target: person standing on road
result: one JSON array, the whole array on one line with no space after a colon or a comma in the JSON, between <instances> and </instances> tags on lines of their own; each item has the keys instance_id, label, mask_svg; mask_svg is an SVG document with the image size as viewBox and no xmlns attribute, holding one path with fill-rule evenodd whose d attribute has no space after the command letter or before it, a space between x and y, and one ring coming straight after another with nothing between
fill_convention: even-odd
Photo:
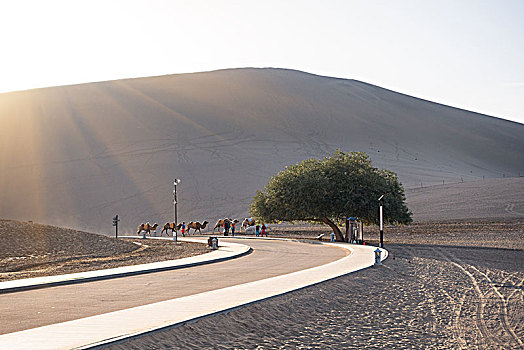
<instances>
[{"instance_id":1,"label":"person standing on road","mask_svg":"<svg viewBox=\"0 0 524 350\"><path fill-rule=\"evenodd\" d=\"M231 225L231 231L233 237L235 233L235 226L236 224L234 220Z\"/></svg>"},{"instance_id":2,"label":"person standing on road","mask_svg":"<svg viewBox=\"0 0 524 350\"><path fill-rule=\"evenodd\" d=\"M185 235L186 226L185 222L183 222L181 228L181 232L184 237Z\"/></svg>"},{"instance_id":3,"label":"person standing on road","mask_svg":"<svg viewBox=\"0 0 524 350\"><path fill-rule=\"evenodd\" d=\"M258 223L255 228L255 231L256 237L259 237L260 233L260 226Z\"/></svg>"},{"instance_id":4,"label":"person standing on road","mask_svg":"<svg viewBox=\"0 0 524 350\"><path fill-rule=\"evenodd\" d=\"M262 228L261 235L263 238L264 234L267 238L267 234L266 229L267 229L265 225L266 224L262 224L262 225L261 229Z\"/></svg>"},{"instance_id":5,"label":"person standing on road","mask_svg":"<svg viewBox=\"0 0 524 350\"><path fill-rule=\"evenodd\" d=\"M231 222L227 219L224 222L224 234L226 237L229 233L229 230Z\"/></svg>"}]
</instances>

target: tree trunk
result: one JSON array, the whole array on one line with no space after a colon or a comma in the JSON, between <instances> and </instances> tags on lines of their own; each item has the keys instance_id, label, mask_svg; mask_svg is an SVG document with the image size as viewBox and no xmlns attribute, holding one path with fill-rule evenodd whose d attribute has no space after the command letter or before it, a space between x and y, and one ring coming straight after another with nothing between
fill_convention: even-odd
<instances>
[{"instance_id":1,"label":"tree trunk","mask_svg":"<svg viewBox=\"0 0 524 350\"><path fill-rule=\"evenodd\" d=\"M319 220L327 225L332 229L335 234L335 237L336 241L343 242L344 242L344 237L337 225L327 218L323 218Z\"/></svg>"}]
</instances>

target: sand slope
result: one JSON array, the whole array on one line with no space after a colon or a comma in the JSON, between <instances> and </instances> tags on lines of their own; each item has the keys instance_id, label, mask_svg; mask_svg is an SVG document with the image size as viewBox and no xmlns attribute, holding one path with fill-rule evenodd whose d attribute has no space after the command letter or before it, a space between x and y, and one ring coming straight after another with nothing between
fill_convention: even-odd
<instances>
[{"instance_id":1,"label":"sand slope","mask_svg":"<svg viewBox=\"0 0 524 350\"><path fill-rule=\"evenodd\" d=\"M239 69L211 72L114 81L0 94L0 217L35 221L96 231L111 232L111 216L120 214L122 228L131 231L140 221L163 222L172 219L172 178L183 178L179 188L179 219L213 221L222 216L241 217L247 214L248 206L255 191L263 186L272 175L287 165L340 148L345 151L364 151L370 154L376 165L396 170L406 187L453 182L524 175L524 125L448 107L414 98L357 81L322 77L295 71L276 69Z\"/></svg>"},{"instance_id":2,"label":"sand slope","mask_svg":"<svg viewBox=\"0 0 524 350\"><path fill-rule=\"evenodd\" d=\"M171 240L149 240L145 241L141 238L131 239L118 239L101 235L34 223L20 222L0 219L0 282L26 278L57 275L135 265L168 260L178 259L205 253L210 250L204 244L185 242L181 244L176 244Z\"/></svg>"},{"instance_id":3,"label":"sand slope","mask_svg":"<svg viewBox=\"0 0 524 350\"><path fill-rule=\"evenodd\" d=\"M524 218L524 177L516 178L495 179L471 181L467 182L406 189L407 205L413 211L414 219L419 222L430 221L437 221L457 219L490 218Z\"/></svg>"}]
</instances>

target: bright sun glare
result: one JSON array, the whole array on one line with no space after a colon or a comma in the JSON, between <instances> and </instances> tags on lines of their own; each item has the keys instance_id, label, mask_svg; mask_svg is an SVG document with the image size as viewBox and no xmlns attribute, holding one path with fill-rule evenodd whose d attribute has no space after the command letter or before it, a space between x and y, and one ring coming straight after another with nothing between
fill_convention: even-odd
<instances>
[{"instance_id":1,"label":"bright sun glare","mask_svg":"<svg viewBox=\"0 0 524 350\"><path fill-rule=\"evenodd\" d=\"M487 114L523 121L524 68L522 64L524 27L518 14L524 11L523 2L507 2L505 6L495 4L443 3L438 1L383 3L360 1L246 1L118 0L110 1L18 0L0 2L0 29L3 53L0 57L0 92L68 84L239 67L276 67L296 69L318 74L360 80L397 91L438 102Z\"/></svg>"}]
</instances>

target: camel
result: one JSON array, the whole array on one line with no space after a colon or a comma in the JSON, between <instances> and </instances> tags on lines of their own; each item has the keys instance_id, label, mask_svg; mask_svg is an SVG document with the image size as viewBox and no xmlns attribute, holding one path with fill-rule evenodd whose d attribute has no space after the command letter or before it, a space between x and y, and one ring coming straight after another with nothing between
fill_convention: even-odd
<instances>
[{"instance_id":1,"label":"camel","mask_svg":"<svg viewBox=\"0 0 524 350\"><path fill-rule=\"evenodd\" d=\"M227 221L231 222L231 220L227 218L223 219L219 219L216 223L214 227L213 232L218 229L219 232L220 230L220 228L223 227L224 223Z\"/></svg>"},{"instance_id":2,"label":"camel","mask_svg":"<svg viewBox=\"0 0 524 350\"><path fill-rule=\"evenodd\" d=\"M189 222L187 225L187 232L189 235L190 229L194 229L195 233L196 233L197 229L201 235L201 229L205 229L208 223L208 221L204 221L201 225L201 223L197 221L198 222Z\"/></svg>"},{"instance_id":3,"label":"camel","mask_svg":"<svg viewBox=\"0 0 524 350\"><path fill-rule=\"evenodd\" d=\"M172 234L174 234L174 230L179 231L182 225L181 223L177 225L174 224L176 223L170 222L169 222L165 224L161 232L161 237L164 231L166 232L166 235L168 235L168 230L171 230Z\"/></svg>"},{"instance_id":4,"label":"camel","mask_svg":"<svg viewBox=\"0 0 524 350\"><path fill-rule=\"evenodd\" d=\"M240 221L236 219L224 218L225 219L220 219L217 221L213 230L213 234L217 229L219 233L222 226L223 227L226 222L228 221L230 229L233 224L236 224Z\"/></svg>"},{"instance_id":5,"label":"camel","mask_svg":"<svg viewBox=\"0 0 524 350\"><path fill-rule=\"evenodd\" d=\"M242 223L241 228L245 230L246 230L246 228L250 226L254 226L255 224L255 220L253 219L245 218Z\"/></svg>"},{"instance_id":6,"label":"camel","mask_svg":"<svg viewBox=\"0 0 524 350\"><path fill-rule=\"evenodd\" d=\"M151 236L151 232L152 230L154 231L157 229L158 225L156 222L154 225L152 225L148 222L149 223L143 223L138 226L137 231L137 235L140 235L141 231L144 231Z\"/></svg>"}]
</instances>

